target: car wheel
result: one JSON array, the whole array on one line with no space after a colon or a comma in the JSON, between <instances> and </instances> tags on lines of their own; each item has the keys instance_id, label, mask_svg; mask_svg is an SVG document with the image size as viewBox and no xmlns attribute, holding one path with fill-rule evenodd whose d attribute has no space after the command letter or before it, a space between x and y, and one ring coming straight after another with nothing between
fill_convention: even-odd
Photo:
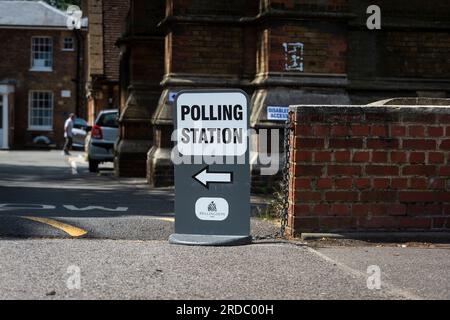
<instances>
[{"instance_id":1,"label":"car wheel","mask_svg":"<svg viewBox=\"0 0 450 320\"><path fill-rule=\"evenodd\" d=\"M89 171L93 173L99 172L98 171L99 162L98 161L90 160L89 161Z\"/></svg>"}]
</instances>

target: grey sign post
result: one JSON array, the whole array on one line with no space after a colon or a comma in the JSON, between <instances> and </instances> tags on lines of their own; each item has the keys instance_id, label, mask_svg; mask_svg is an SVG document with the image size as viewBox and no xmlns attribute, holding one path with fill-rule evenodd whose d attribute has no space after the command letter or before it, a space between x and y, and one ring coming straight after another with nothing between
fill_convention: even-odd
<instances>
[{"instance_id":1,"label":"grey sign post","mask_svg":"<svg viewBox=\"0 0 450 320\"><path fill-rule=\"evenodd\" d=\"M249 126L249 98L242 90L193 90L180 92L175 99L174 110L176 146L171 154L175 165L175 234L171 235L169 241L173 244L218 246L247 244L251 242L250 229L250 175L248 130Z\"/></svg>"}]
</instances>

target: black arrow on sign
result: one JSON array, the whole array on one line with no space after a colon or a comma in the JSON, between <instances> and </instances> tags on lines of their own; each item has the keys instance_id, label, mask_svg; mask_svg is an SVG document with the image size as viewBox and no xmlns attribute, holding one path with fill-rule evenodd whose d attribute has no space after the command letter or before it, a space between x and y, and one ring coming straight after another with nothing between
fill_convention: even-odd
<instances>
[{"instance_id":1,"label":"black arrow on sign","mask_svg":"<svg viewBox=\"0 0 450 320\"><path fill-rule=\"evenodd\" d=\"M192 178L198 182L203 186L208 189L209 189L209 185L212 183L219 184L231 184L233 181L233 173L231 172L210 172L209 170L209 166L207 166L199 172L195 174Z\"/></svg>"}]
</instances>

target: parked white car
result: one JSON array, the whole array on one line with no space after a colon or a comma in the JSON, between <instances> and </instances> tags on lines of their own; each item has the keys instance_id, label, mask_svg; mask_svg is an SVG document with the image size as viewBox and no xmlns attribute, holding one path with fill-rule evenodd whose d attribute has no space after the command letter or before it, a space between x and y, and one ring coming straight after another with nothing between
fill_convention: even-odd
<instances>
[{"instance_id":1,"label":"parked white car","mask_svg":"<svg viewBox=\"0 0 450 320\"><path fill-rule=\"evenodd\" d=\"M114 145L118 137L119 132L118 125L118 110L105 110L100 112L91 131L86 140L89 169L90 172L97 172L100 163L109 162L113 162L114 158Z\"/></svg>"}]
</instances>

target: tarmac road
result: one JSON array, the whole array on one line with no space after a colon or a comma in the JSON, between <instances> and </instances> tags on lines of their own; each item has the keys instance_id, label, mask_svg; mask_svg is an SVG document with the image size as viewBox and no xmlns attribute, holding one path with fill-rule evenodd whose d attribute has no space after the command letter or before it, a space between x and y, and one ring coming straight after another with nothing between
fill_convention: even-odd
<instances>
[{"instance_id":1,"label":"tarmac road","mask_svg":"<svg viewBox=\"0 0 450 320\"><path fill-rule=\"evenodd\" d=\"M171 189L150 189L142 179L114 179L110 165L98 175L89 173L83 159L77 154L70 158L64 158L57 152L0 152L0 262L0 299L211 299L216 300L243 299L450 299L450 245L428 246L378 246L371 244L354 246L349 242L342 246L320 245L309 246L298 242L264 241L247 246L223 248L203 247L188 247L169 245L167 239L173 230L173 193ZM274 224L252 219L252 234L256 236L274 233L278 229ZM264 205L254 198L254 208ZM374 277L373 270L378 270L380 278ZM380 287L374 286L378 278Z\"/></svg>"}]
</instances>

